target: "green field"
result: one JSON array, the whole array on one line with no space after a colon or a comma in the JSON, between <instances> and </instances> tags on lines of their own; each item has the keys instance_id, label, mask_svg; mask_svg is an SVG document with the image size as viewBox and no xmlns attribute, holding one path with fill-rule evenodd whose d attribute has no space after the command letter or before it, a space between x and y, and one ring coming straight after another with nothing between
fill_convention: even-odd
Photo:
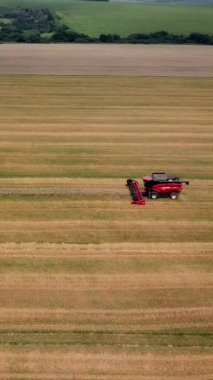
<instances>
[{"instance_id":1,"label":"green field","mask_svg":"<svg viewBox=\"0 0 213 380\"><path fill-rule=\"evenodd\" d=\"M188 34L192 32L197 32L211 34L213 33L212 19L213 19L213 5L163 4L140 4L93 2L89 1L49 0L38 0L33 2L29 0L1 0L1 7L15 7L15 6L48 8L56 12L61 18L61 22L66 24L71 28L78 32L82 32L91 36L98 36L102 33L116 33L122 36L126 36L133 33L147 33L164 30L168 32L180 34Z\"/></svg>"},{"instance_id":2,"label":"green field","mask_svg":"<svg viewBox=\"0 0 213 380\"><path fill-rule=\"evenodd\" d=\"M210 379L212 374L212 269L213 172L212 167L212 110L213 78L160 78L93 76L34 76L12 75L0 77L0 174L0 375L3 379L58 380L138 380L142 378L164 380L199 380ZM132 206L128 190L125 186L126 178L135 177L142 183L141 176L159 170L163 170L189 178L190 184L176 202L169 199L147 200L145 207Z\"/></svg>"}]
</instances>

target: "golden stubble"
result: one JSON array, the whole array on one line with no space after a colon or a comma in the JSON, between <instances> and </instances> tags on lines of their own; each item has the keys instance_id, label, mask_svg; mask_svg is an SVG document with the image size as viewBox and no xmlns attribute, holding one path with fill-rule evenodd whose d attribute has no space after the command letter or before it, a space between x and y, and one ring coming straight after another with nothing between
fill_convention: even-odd
<instances>
[{"instance_id":1,"label":"golden stubble","mask_svg":"<svg viewBox=\"0 0 213 380\"><path fill-rule=\"evenodd\" d=\"M138 380L142 378L149 380L180 379L209 380L213 374L211 348L212 308L212 180L212 78L150 78L136 77L2 76L0 94L1 119L0 126L0 283L0 378L8 379ZM166 199L153 202L148 200L144 208L132 206L125 184L126 177L137 177L142 185L141 176L156 170L163 170L190 178L190 186L185 189L176 203ZM210 50L203 47L187 47L187 53L197 50L201 61ZM166 52L167 47L145 47L153 57L154 48ZM60 50L64 53L69 46L54 46L54 55ZM17 54L16 46L1 48L10 50L10 54ZM102 69L115 73L116 69L105 65ZM65 62L59 69L61 74L67 72ZM79 54L79 47L73 45L70 51ZM138 51L138 47L128 47L128 52ZM173 52L180 53L180 47L172 47ZM159 60L158 73L164 72ZM131 58L134 65L138 62L135 55ZM138 65L132 73L136 74L141 69ZM204 75L200 67L195 75ZM20 69L20 61L16 61L16 69ZM89 69L90 73L97 69L97 65ZM39 70L45 73L46 68L39 66ZM26 51L26 47L20 45L19 50ZM204 62L208 67L211 56ZM152 64L147 71L154 73ZM46 47L49 55L53 47Z\"/></svg>"}]
</instances>

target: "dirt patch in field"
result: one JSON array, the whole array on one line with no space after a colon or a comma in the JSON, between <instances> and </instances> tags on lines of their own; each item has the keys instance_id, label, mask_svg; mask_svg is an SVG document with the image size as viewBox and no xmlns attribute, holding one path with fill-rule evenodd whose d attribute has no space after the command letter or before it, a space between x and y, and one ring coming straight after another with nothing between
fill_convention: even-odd
<instances>
[{"instance_id":1,"label":"dirt patch in field","mask_svg":"<svg viewBox=\"0 0 213 380\"><path fill-rule=\"evenodd\" d=\"M5 44L0 47L0 74L45 74L68 75L132 75L155 76L190 76L207 77L213 75L213 51L211 46L201 46L153 45L98 45L92 44L88 45L80 44L37 45L23 44Z\"/></svg>"}]
</instances>

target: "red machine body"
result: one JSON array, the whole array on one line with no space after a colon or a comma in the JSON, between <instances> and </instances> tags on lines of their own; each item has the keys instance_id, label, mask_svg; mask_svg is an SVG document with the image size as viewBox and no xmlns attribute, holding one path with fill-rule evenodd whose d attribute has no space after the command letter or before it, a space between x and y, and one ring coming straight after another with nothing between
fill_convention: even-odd
<instances>
[{"instance_id":1,"label":"red machine body","mask_svg":"<svg viewBox=\"0 0 213 380\"><path fill-rule=\"evenodd\" d=\"M176 176L169 175L163 172L158 173L152 173L152 175L143 177L144 189L140 190L137 181L129 179L127 181L127 186L129 187L133 200L133 204L145 205L145 201L143 196L147 196L147 197L152 199L156 199L160 197L169 197L174 200L177 199L178 196L183 189L185 184L189 186L189 180L182 179Z\"/></svg>"},{"instance_id":2,"label":"red machine body","mask_svg":"<svg viewBox=\"0 0 213 380\"><path fill-rule=\"evenodd\" d=\"M180 193L182 191L183 187L184 186L181 183L179 184L170 183L172 184L157 184L152 186L152 190L156 191L160 194L167 194L172 192L176 192Z\"/></svg>"}]
</instances>

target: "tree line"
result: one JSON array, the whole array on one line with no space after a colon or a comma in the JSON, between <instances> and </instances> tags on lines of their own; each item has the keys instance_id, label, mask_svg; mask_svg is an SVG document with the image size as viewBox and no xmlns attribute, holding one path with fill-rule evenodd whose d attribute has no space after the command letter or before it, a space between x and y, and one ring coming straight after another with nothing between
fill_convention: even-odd
<instances>
[{"instance_id":1,"label":"tree line","mask_svg":"<svg viewBox=\"0 0 213 380\"><path fill-rule=\"evenodd\" d=\"M117 34L102 34L98 37L91 37L85 34L71 30L68 26L60 24L60 21L58 16L52 13L47 9L23 9L19 8L10 10L0 15L0 42L3 43L7 42L38 43L58 43L63 42L72 43L119 43L142 44L164 43L177 44L200 44L213 45L213 35L205 34L194 32L188 35L176 34L170 33L166 31L158 31L147 34L143 33L135 33L125 37L123 37ZM10 21L9 22L1 21L1 17Z\"/></svg>"}]
</instances>

